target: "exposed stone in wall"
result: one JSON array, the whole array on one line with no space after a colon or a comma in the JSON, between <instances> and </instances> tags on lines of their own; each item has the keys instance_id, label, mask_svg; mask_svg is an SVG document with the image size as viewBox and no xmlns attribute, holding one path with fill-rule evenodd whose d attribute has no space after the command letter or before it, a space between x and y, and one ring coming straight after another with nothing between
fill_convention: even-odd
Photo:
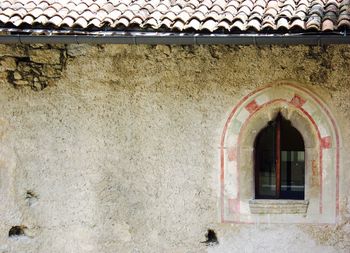
<instances>
[{"instance_id":1,"label":"exposed stone in wall","mask_svg":"<svg viewBox=\"0 0 350 253\"><path fill-rule=\"evenodd\" d=\"M32 44L34 45L0 45L0 69L2 78L6 78L15 88L29 87L36 91L41 90L53 83L56 80L60 78L65 67L67 54L66 53L65 45Z\"/></svg>"}]
</instances>

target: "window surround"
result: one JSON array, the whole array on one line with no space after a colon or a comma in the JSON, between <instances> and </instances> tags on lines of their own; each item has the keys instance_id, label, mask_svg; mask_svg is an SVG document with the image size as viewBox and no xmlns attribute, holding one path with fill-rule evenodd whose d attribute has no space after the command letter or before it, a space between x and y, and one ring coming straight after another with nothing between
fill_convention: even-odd
<instances>
[{"instance_id":1,"label":"window surround","mask_svg":"<svg viewBox=\"0 0 350 253\"><path fill-rule=\"evenodd\" d=\"M286 101L280 100L271 100L269 104L259 110L246 122L246 126L239 134L239 138L238 159L239 159L241 168L240 173L240 198L245 199L253 200L256 193L254 192L255 184L254 180L248 180L251 182L247 185L246 183L248 178L254 179L254 158L254 143L256 138L260 131L266 127L266 123L276 118L278 113L291 122L293 127L297 129L304 139L305 151L305 201L314 198L318 198L317 193L316 195L317 190L314 190L315 194L311 194L312 188L312 177L309 169L312 165L312 161L318 159L317 142L317 131L313 125L308 123L307 119L302 115L296 107L289 105ZM276 205L280 203L279 208L283 209L285 201L277 198L274 202ZM277 213L273 207L269 210L266 208L266 213ZM259 203L265 202L266 207L267 205L272 202L268 199L266 200L260 200ZM289 200L291 205L294 203L298 205L300 201L294 200ZM289 208L285 208L285 211L281 210L281 213L289 213ZM249 202L250 211L252 209L251 200ZM311 206L315 203L311 201ZM314 176L317 177L316 173Z\"/></svg>"},{"instance_id":2,"label":"window surround","mask_svg":"<svg viewBox=\"0 0 350 253\"><path fill-rule=\"evenodd\" d=\"M246 223L265 222L286 223L335 223L339 212L339 132L334 119L326 105L316 95L300 85L284 81L268 85L253 92L243 98L231 112L225 125L221 140L220 151L221 211L221 222ZM254 142L257 135L266 125L270 121L276 117L279 111L300 133L304 139L305 149L305 202L302 208L305 212L290 211L287 207L280 212L272 209L271 213L263 211L256 212L254 185L254 162L253 158ZM276 199L273 207L283 208L283 203ZM259 200L260 204L265 201L267 206L271 204L270 200ZM301 205L295 201L295 208ZM293 206L293 201L289 201L290 207Z\"/></svg>"}]
</instances>

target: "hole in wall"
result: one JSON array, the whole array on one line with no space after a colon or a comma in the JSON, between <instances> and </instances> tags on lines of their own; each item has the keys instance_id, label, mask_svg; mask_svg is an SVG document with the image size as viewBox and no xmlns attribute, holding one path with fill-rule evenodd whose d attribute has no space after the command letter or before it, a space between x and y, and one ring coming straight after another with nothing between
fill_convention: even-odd
<instances>
[{"instance_id":1,"label":"hole in wall","mask_svg":"<svg viewBox=\"0 0 350 253\"><path fill-rule=\"evenodd\" d=\"M214 230L212 229L208 229L207 233L205 234L206 240L206 241L201 242L207 244L208 246L217 244L219 243L217 237L217 236Z\"/></svg>"},{"instance_id":2,"label":"hole in wall","mask_svg":"<svg viewBox=\"0 0 350 253\"><path fill-rule=\"evenodd\" d=\"M19 225L21 226L15 226L11 227L11 229L9 231L9 237L21 236L25 236L26 234L25 235L25 230L27 227L23 225Z\"/></svg>"}]
</instances>

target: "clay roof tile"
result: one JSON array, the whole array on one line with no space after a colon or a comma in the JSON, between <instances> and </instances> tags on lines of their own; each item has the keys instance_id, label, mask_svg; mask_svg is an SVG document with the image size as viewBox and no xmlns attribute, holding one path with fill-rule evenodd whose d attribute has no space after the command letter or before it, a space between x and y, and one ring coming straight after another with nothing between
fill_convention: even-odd
<instances>
[{"instance_id":1,"label":"clay roof tile","mask_svg":"<svg viewBox=\"0 0 350 253\"><path fill-rule=\"evenodd\" d=\"M59 16L55 15L57 16L54 16L47 21L47 23L51 24L55 26L59 26L59 25L62 21L63 19Z\"/></svg>"},{"instance_id":2,"label":"clay roof tile","mask_svg":"<svg viewBox=\"0 0 350 253\"><path fill-rule=\"evenodd\" d=\"M250 0L246 0L242 3L243 6L247 6L251 11L253 9L255 1Z\"/></svg>"},{"instance_id":3,"label":"clay roof tile","mask_svg":"<svg viewBox=\"0 0 350 253\"><path fill-rule=\"evenodd\" d=\"M343 27L347 28L350 27L350 20L348 19L342 19L342 20L338 22L338 27L343 28Z\"/></svg>"},{"instance_id":4,"label":"clay roof tile","mask_svg":"<svg viewBox=\"0 0 350 253\"><path fill-rule=\"evenodd\" d=\"M2 13L2 15L4 15L10 18L11 17L16 14L16 11L11 8L9 8L5 9Z\"/></svg>"},{"instance_id":5,"label":"clay roof tile","mask_svg":"<svg viewBox=\"0 0 350 253\"><path fill-rule=\"evenodd\" d=\"M157 19L153 18L148 19L146 20L145 25L149 26L153 28L158 28L159 26Z\"/></svg>"},{"instance_id":6,"label":"clay roof tile","mask_svg":"<svg viewBox=\"0 0 350 253\"><path fill-rule=\"evenodd\" d=\"M251 11L251 9L247 6L243 6L238 9L238 13L241 13L242 12L248 16L250 15Z\"/></svg>"},{"instance_id":7,"label":"clay roof tile","mask_svg":"<svg viewBox=\"0 0 350 253\"><path fill-rule=\"evenodd\" d=\"M267 4L265 0L257 0L254 5L255 6L259 6L263 8L265 8Z\"/></svg>"},{"instance_id":8,"label":"clay roof tile","mask_svg":"<svg viewBox=\"0 0 350 253\"><path fill-rule=\"evenodd\" d=\"M157 9L161 12L164 13L168 10L168 8L165 4L162 4L158 5Z\"/></svg>"},{"instance_id":9,"label":"clay roof tile","mask_svg":"<svg viewBox=\"0 0 350 253\"><path fill-rule=\"evenodd\" d=\"M278 11L274 8L270 8L268 9L264 12L265 17L266 16L269 16L267 15L272 16L277 16L278 15Z\"/></svg>"},{"instance_id":10,"label":"clay roof tile","mask_svg":"<svg viewBox=\"0 0 350 253\"><path fill-rule=\"evenodd\" d=\"M88 25L88 23L86 19L82 17L79 17L74 23L75 26L79 26L83 28L86 28Z\"/></svg>"},{"instance_id":11,"label":"clay roof tile","mask_svg":"<svg viewBox=\"0 0 350 253\"><path fill-rule=\"evenodd\" d=\"M112 4L108 2L109 3L107 3L102 6L100 6L100 10L104 10L108 13L113 12L111 11L115 10L115 6Z\"/></svg>"},{"instance_id":12,"label":"clay roof tile","mask_svg":"<svg viewBox=\"0 0 350 253\"><path fill-rule=\"evenodd\" d=\"M237 9L240 5L240 1L231 1L227 3L226 9L231 6L235 7Z\"/></svg>"},{"instance_id":13,"label":"clay roof tile","mask_svg":"<svg viewBox=\"0 0 350 253\"><path fill-rule=\"evenodd\" d=\"M320 16L316 14L312 14L308 19L306 23L306 28L308 29L312 29L319 30L321 25L321 20Z\"/></svg>"},{"instance_id":14,"label":"clay roof tile","mask_svg":"<svg viewBox=\"0 0 350 253\"><path fill-rule=\"evenodd\" d=\"M45 15L41 15L32 22L34 23L43 24L41 25L47 24L45 23L49 20L48 19Z\"/></svg>"},{"instance_id":15,"label":"clay roof tile","mask_svg":"<svg viewBox=\"0 0 350 253\"><path fill-rule=\"evenodd\" d=\"M36 7L36 4L33 2L29 2L25 4L24 7L25 9L29 11L30 10ZM54 3L55 6L52 6L56 9L57 7L61 8L62 6L58 3ZM57 6L58 5L60 6Z\"/></svg>"},{"instance_id":16,"label":"clay roof tile","mask_svg":"<svg viewBox=\"0 0 350 253\"><path fill-rule=\"evenodd\" d=\"M19 16L19 15L16 15L12 16L9 20L14 26L18 26L21 25L22 21L22 17Z\"/></svg>"},{"instance_id":17,"label":"clay roof tile","mask_svg":"<svg viewBox=\"0 0 350 253\"><path fill-rule=\"evenodd\" d=\"M322 31L333 31L334 29L334 24L332 20L328 19L327 19L323 21L322 24Z\"/></svg>"},{"instance_id":18,"label":"clay roof tile","mask_svg":"<svg viewBox=\"0 0 350 253\"><path fill-rule=\"evenodd\" d=\"M50 7L48 7L48 8L44 10L44 15L48 16L46 17L51 17L55 16L57 12L54 8Z\"/></svg>"},{"instance_id":19,"label":"clay roof tile","mask_svg":"<svg viewBox=\"0 0 350 253\"><path fill-rule=\"evenodd\" d=\"M237 29L241 31L244 31L246 28L246 24L240 20L235 20L237 21L234 21L230 28L230 30Z\"/></svg>"},{"instance_id":20,"label":"clay roof tile","mask_svg":"<svg viewBox=\"0 0 350 253\"><path fill-rule=\"evenodd\" d=\"M184 30L185 25L183 21L179 20L178 20L173 24L172 28L176 29L180 31Z\"/></svg>"},{"instance_id":21,"label":"clay roof tile","mask_svg":"<svg viewBox=\"0 0 350 253\"><path fill-rule=\"evenodd\" d=\"M129 21L132 20L133 17L135 16L133 12L129 10L125 11L125 12L121 14L120 18L123 17L128 19Z\"/></svg>"},{"instance_id":22,"label":"clay roof tile","mask_svg":"<svg viewBox=\"0 0 350 253\"><path fill-rule=\"evenodd\" d=\"M212 31L216 30L217 25L217 21L216 23L213 19L209 19L207 20L202 24L201 29L205 29L211 31L209 32L214 32Z\"/></svg>"},{"instance_id":23,"label":"clay roof tile","mask_svg":"<svg viewBox=\"0 0 350 253\"><path fill-rule=\"evenodd\" d=\"M168 12L163 15L162 19L165 18L170 19L168 20L174 21L176 19L177 15L175 13L171 12Z\"/></svg>"},{"instance_id":24,"label":"clay roof tile","mask_svg":"<svg viewBox=\"0 0 350 253\"><path fill-rule=\"evenodd\" d=\"M296 19L293 21L292 22L290 26L290 28L295 29L303 29L304 31L305 27L305 22L300 19Z\"/></svg>"},{"instance_id":25,"label":"clay roof tile","mask_svg":"<svg viewBox=\"0 0 350 253\"><path fill-rule=\"evenodd\" d=\"M12 3L8 1L3 1L1 2L0 3L0 7L2 10L6 10L8 8L12 6Z\"/></svg>"},{"instance_id":26,"label":"clay roof tile","mask_svg":"<svg viewBox=\"0 0 350 253\"><path fill-rule=\"evenodd\" d=\"M281 28L288 29L289 27L289 23L287 18L279 18L277 22L277 29L283 29Z\"/></svg>"},{"instance_id":27,"label":"clay roof tile","mask_svg":"<svg viewBox=\"0 0 350 253\"><path fill-rule=\"evenodd\" d=\"M249 17L246 13L242 12L238 12L234 19L235 20L242 20L240 21L245 22L247 21Z\"/></svg>"},{"instance_id":28,"label":"clay roof tile","mask_svg":"<svg viewBox=\"0 0 350 253\"><path fill-rule=\"evenodd\" d=\"M223 28L227 30L231 29L230 28L230 24L227 20L224 20L220 21L217 25L218 28Z\"/></svg>"},{"instance_id":29,"label":"clay roof tile","mask_svg":"<svg viewBox=\"0 0 350 253\"><path fill-rule=\"evenodd\" d=\"M261 15L261 17L264 13L264 8L260 6L255 6L251 12L252 14L256 14L254 13Z\"/></svg>"},{"instance_id":30,"label":"clay roof tile","mask_svg":"<svg viewBox=\"0 0 350 253\"><path fill-rule=\"evenodd\" d=\"M23 23L30 25L34 28L39 24L54 28L63 27L79 27L83 29L87 29L104 27L104 29L125 29L137 27L144 29L150 28L157 29L161 26L169 30L173 29L180 30L187 29L213 31L220 28L229 31L236 29L243 31L246 29L260 31L264 29L294 29L325 31L334 31L343 28L350 29L349 23L350 17L350 0L10 0L0 1L0 27L19 26Z\"/></svg>"},{"instance_id":31,"label":"clay roof tile","mask_svg":"<svg viewBox=\"0 0 350 253\"><path fill-rule=\"evenodd\" d=\"M257 31L260 31L261 27L261 24L259 20L254 18L255 19L250 20L247 24L247 29L251 29L252 28Z\"/></svg>"},{"instance_id":32,"label":"clay roof tile","mask_svg":"<svg viewBox=\"0 0 350 253\"><path fill-rule=\"evenodd\" d=\"M293 16L291 20L300 20L300 21L304 22L304 19L305 21L307 16L305 12L299 11L301 12L296 12Z\"/></svg>"},{"instance_id":33,"label":"clay roof tile","mask_svg":"<svg viewBox=\"0 0 350 253\"><path fill-rule=\"evenodd\" d=\"M192 14L192 18L195 18L199 20L200 21L204 20L205 18L206 20L206 15L200 11L198 11Z\"/></svg>"},{"instance_id":34,"label":"clay roof tile","mask_svg":"<svg viewBox=\"0 0 350 253\"><path fill-rule=\"evenodd\" d=\"M124 18L120 18L111 25L113 27L122 26L127 27L129 25L130 21L128 19Z\"/></svg>"},{"instance_id":35,"label":"clay roof tile","mask_svg":"<svg viewBox=\"0 0 350 253\"><path fill-rule=\"evenodd\" d=\"M24 17L23 22L24 23L28 24L32 24L34 20L34 18L35 17L28 15Z\"/></svg>"},{"instance_id":36,"label":"clay roof tile","mask_svg":"<svg viewBox=\"0 0 350 253\"><path fill-rule=\"evenodd\" d=\"M211 12L207 13L206 18L208 19L212 19L216 21L220 20L220 16L221 16L218 12L214 11L209 11Z\"/></svg>"},{"instance_id":37,"label":"clay roof tile","mask_svg":"<svg viewBox=\"0 0 350 253\"><path fill-rule=\"evenodd\" d=\"M232 6L230 6L225 9L225 13L230 13L228 14L236 15L237 11L238 12L236 7Z\"/></svg>"},{"instance_id":38,"label":"clay roof tile","mask_svg":"<svg viewBox=\"0 0 350 253\"><path fill-rule=\"evenodd\" d=\"M134 24L141 25L143 23L143 19L139 17L135 16L137 17L134 17L131 21L130 19L130 24Z\"/></svg>"},{"instance_id":39,"label":"clay roof tile","mask_svg":"<svg viewBox=\"0 0 350 253\"><path fill-rule=\"evenodd\" d=\"M169 18L165 18L161 20L159 28L160 27L172 28L171 27L173 23L173 20L167 19Z\"/></svg>"},{"instance_id":40,"label":"clay roof tile","mask_svg":"<svg viewBox=\"0 0 350 253\"><path fill-rule=\"evenodd\" d=\"M223 10L223 7L220 6L216 4L211 7L211 11L220 12L224 11Z\"/></svg>"},{"instance_id":41,"label":"clay roof tile","mask_svg":"<svg viewBox=\"0 0 350 253\"><path fill-rule=\"evenodd\" d=\"M224 12L222 16L222 19L220 20L227 20L228 22L232 22L233 18L234 20L235 15L231 14L233 13L228 12Z\"/></svg>"},{"instance_id":42,"label":"clay roof tile","mask_svg":"<svg viewBox=\"0 0 350 253\"><path fill-rule=\"evenodd\" d=\"M184 29L190 29L199 30L200 28L201 23L200 23L198 19L194 18L192 19L191 19L187 25L185 25Z\"/></svg>"},{"instance_id":43,"label":"clay roof tile","mask_svg":"<svg viewBox=\"0 0 350 253\"><path fill-rule=\"evenodd\" d=\"M63 26L65 26L72 27L74 23L74 19L68 16L66 17L62 20L62 21L60 25Z\"/></svg>"}]
</instances>

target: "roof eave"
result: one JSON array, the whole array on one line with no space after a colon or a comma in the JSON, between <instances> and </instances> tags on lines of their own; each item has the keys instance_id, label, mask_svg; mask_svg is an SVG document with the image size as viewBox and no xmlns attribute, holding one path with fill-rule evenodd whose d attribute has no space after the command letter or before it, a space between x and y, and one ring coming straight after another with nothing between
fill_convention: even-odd
<instances>
[{"instance_id":1,"label":"roof eave","mask_svg":"<svg viewBox=\"0 0 350 253\"><path fill-rule=\"evenodd\" d=\"M33 44L37 43L52 44L58 43L67 44L81 44L85 43L92 44L168 44L186 45L201 44L219 44L242 45L318 45L341 44L350 44L350 36L344 32L322 33L324 32L308 33L265 34L258 33L226 34L221 34L213 33L209 34L193 33L180 33L158 32L110 32L88 33L75 34L63 33L57 33L50 31L50 34L40 34L33 32L0 35L0 44L7 44L19 43L24 44Z\"/></svg>"}]
</instances>

